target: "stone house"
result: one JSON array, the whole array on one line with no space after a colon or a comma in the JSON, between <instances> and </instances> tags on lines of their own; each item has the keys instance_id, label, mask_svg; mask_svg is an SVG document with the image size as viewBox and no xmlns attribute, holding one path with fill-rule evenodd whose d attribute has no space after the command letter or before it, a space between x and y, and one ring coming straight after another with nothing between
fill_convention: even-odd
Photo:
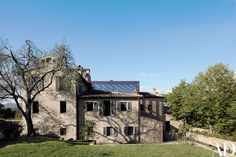
<instances>
[{"instance_id":1,"label":"stone house","mask_svg":"<svg viewBox=\"0 0 236 157\"><path fill-rule=\"evenodd\" d=\"M52 85L40 94L33 103L32 110L32 118L35 131L40 134L47 134L57 136L64 139L81 139L94 140L97 144L112 143L158 143L163 142L163 127L165 122L165 118L163 108L163 97L159 96L155 94L140 92L139 81L91 81L90 70L80 66L77 68L72 70L69 81L62 72L58 73L52 83Z\"/></svg>"}]
</instances>

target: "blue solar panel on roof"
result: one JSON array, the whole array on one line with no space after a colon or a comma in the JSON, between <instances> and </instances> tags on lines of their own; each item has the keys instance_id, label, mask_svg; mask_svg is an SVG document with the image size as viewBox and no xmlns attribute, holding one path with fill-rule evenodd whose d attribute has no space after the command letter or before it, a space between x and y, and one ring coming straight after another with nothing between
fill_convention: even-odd
<instances>
[{"instance_id":1,"label":"blue solar panel on roof","mask_svg":"<svg viewBox=\"0 0 236 157\"><path fill-rule=\"evenodd\" d=\"M114 92L127 93L131 94L129 93L138 93L139 91L139 82L137 81L93 81L92 84L92 86L94 90L98 90L108 92Z\"/></svg>"}]
</instances>

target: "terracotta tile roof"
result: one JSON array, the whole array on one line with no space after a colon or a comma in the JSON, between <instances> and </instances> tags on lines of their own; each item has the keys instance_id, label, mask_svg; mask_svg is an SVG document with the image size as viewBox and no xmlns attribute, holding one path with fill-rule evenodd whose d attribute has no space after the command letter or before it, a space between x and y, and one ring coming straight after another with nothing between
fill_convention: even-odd
<instances>
[{"instance_id":1,"label":"terracotta tile roof","mask_svg":"<svg viewBox=\"0 0 236 157\"><path fill-rule=\"evenodd\" d=\"M139 92L140 96L141 95L145 98L165 98L163 96L151 93L147 92Z\"/></svg>"}]
</instances>

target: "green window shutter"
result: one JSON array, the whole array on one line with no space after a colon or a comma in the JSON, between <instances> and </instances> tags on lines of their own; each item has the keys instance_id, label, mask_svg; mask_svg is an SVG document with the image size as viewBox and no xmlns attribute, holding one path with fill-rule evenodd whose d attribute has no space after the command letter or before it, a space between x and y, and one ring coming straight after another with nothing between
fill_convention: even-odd
<instances>
[{"instance_id":1,"label":"green window shutter","mask_svg":"<svg viewBox=\"0 0 236 157\"><path fill-rule=\"evenodd\" d=\"M128 111L132 111L132 102L128 102Z\"/></svg>"}]
</instances>

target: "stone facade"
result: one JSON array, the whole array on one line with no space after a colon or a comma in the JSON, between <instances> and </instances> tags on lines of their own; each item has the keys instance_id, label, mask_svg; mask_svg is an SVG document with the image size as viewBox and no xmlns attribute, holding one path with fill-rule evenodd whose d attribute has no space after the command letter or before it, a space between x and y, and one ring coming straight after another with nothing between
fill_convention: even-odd
<instances>
[{"instance_id":1,"label":"stone facade","mask_svg":"<svg viewBox=\"0 0 236 157\"><path fill-rule=\"evenodd\" d=\"M87 90L87 88L85 84L86 80L81 76L81 66L80 69L71 69L69 74L67 74L62 70L56 73L57 74L53 77L51 85L38 95L35 99L32 106L32 110L31 114L34 127L36 133L58 137L65 139L77 139L77 133L78 127L77 123L78 119L77 112L77 95ZM43 81L44 86L45 85L49 84L51 80L51 76L47 76ZM23 134L26 134L27 129L25 120L23 117ZM86 72L86 76L88 77L88 70L82 70ZM25 109L25 105L23 102L22 104L23 109ZM49 68L53 68L53 64L48 67ZM22 90L22 94L26 91ZM49 59L54 61L54 58Z\"/></svg>"},{"instance_id":2,"label":"stone facade","mask_svg":"<svg viewBox=\"0 0 236 157\"><path fill-rule=\"evenodd\" d=\"M80 114L79 121L82 127L83 126L84 126L86 122L93 122L95 125L93 129L94 134L93 137L89 137L90 140L95 140L97 144L112 143L138 143L139 141L139 118L138 114L139 110L139 97L136 96L136 98L130 97L126 98L118 97L114 98L114 97L101 98L97 98L81 99L79 104L80 108L79 116ZM115 107L114 111L115 110L113 115L107 116L101 115L100 110L101 104L105 104L103 103L107 101L110 101ZM95 111L85 111L83 110L82 106L87 105L85 104L90 102L98 102L99 105L100 103L99 109ZM127 109L123 111L119 110L117 106L121 103L130 103L131 107L129 110ZM110 127L116 131L118 133L111 133L111 135L105 135L107 134L103 131L108 127ZM126 127L131 127L133 128L132 133L131 132L129 136L125 130Z\"/></svg>"},{"instance_id":3,"label":"stone facade","mask_svg":"<svg viewBox=\"0 0 236 157\"><path fill-rule=\"evenodd\" d=\"M62 74L58 74L53 81L50 87L38 95L34 101L35 104L38 104L38 110L35 114L33 111L34 104L33 103L32 110L32 120L34 125L34 129L40 134L48 134L52 135L59 136L62 138L67 139L71 138L76 139L77 118L76 113L77 115L76 108L77 110L76 89L76 84L74 80L71 80L71 89L69 90L58 90L56 87L56 83L57 77L61 77L64 75ZM61 113L60 108L62 102L66 102L66 112ZM61 134L61 130L63 130L63 128L66 128L66 134Z\"/></svg>"},{"instance_id":4,"label":"stone facade","mask_svg":"<svg viewBox=\"0 0 236 157\"><path fill-rule=\"evenodd\" d=\"M37 96L33 103L32 110L32 118L35 131L40 134L53 135L65 139L81 139L94 140L97 144L112 143L158 143L163 142L163 129L165 118L163 108L163 98L154 94L138 92L139 88L132 93L125 93L97 91L97 93L92 89L90 73L90 69L83 69L80 65L77 69L72 69L69 77L67 76L61 71L55 76L50 87L46 89ZM69 80L63 81L65 86L61 86L60 79L69 78ZM85 129L89 130L89 134L85 135ZM44 83L47 83L50 79L45 78ZM87 124L93 124L92 128ZM24 125L24 133L26 132L26 128Z\"/></svg>"},{"instance_id":5,"label":"stone facade","mask_svg":"<svg viewBox=\"0 0 236 157\"><path fill-rule=\"evenodd\" d=\"M126 97L119 95L113 94L100 94L99 95L93 94L89 94L85 96L80 96L79 107L79 121L81 128L86 125L86 122L91 122L95 124L93 130L93 135L87 139L91 140L95 140L97 144L112 143L159 143L163 142L163 130L165 118L163 108L163 98L158 96L152 95L152 97L145 97L139 94L133 95L126 94ZM100 107L98 104L98 109L86 111L83 106L84 106L88 103L94 102L100 104L107 100L111 102L115 105L116 110L114 115L106 116L101 116L99 112ZM119 106L119 102L126 102L132 104L132 109L129 111L120 111ZM107 127L117 128L117 134L107 135L103 130ZM133 127L133 131L132 135L127 135L125 128L127 127ZM145 105L143 112L140 107L144 104ZM152 109L149 108L151 107L147 105L152 105Z\"/></svg>"}]
</instances>

